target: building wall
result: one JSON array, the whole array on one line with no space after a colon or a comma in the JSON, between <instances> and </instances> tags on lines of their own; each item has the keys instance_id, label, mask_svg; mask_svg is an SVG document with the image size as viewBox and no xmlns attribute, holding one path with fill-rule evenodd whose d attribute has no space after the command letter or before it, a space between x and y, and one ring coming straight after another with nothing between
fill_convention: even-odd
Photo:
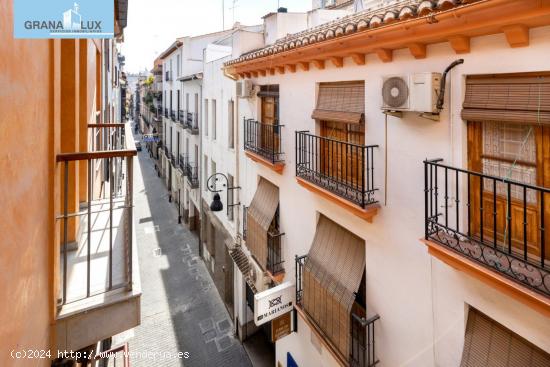
<instances>
[{"instance_id":1,"label":"building wall","mask_svg":"<svg viewBox=\"0 0 550 367\"><path fill-rule=\"evenodd\" d=\"M0 192L3 214L0 224L0 247L2 254L0 258L0 299L0 341L0 365L12 365L16 362L10 358L10 350L35 349L49 349L54 301L53 297L52 276L54 226L52 222L54 183L51 173L54 168L54 128L55 116L53 107L54 69L59 67L59 59L54 59L54 41L42 40L13 40L12 2L3 2L0 6L0 52L3 56L0 60L0 82L4 87L0 97L0 142L0 184L2 188ZM37 365L35 360L21 360L19 365ZM45 360L41 365L49 364Z\"/></svg>"},{"instance_id":2,"label":"building wall","mask_svg":"<svg viewBox=\"0 0 550 367\"><path fill-rule=\"evenodd\" d=\"M314 235L318 216L323 214L365 240L368 313L381 315L376 330L377 353L383 366L459 366L461 357L466 319L466 306L471 305L544 350L550 351L550 324L546 318L532 309L485 284L453 269L428 255L426 248L420 241L424 230L423 159L428 158L444 158L447 164L466 168L466 125L460 116L466 75L502 72L521 72L547 70L548 65L544 57L550 46L550 26L531 30L531 46L520 49L511 49L502 34L471 39L471 53L464 55L465 63L454 69L448 77L446 103L439 122L424 119L407 112L403 118L388 117L386 134L385 116L381 112L382 76L429 71L440 72L458 57L447 43L428 46L428 58L416 61L407 50L395 50L393 62L384 64L373 55L368 55L366 66L357 66L346 57L344 67L338 69L328 62L323 72L311 67L309 72L299 72L253 79L254 84L280 84L280 120L283 125L282 135L286 166L282 176L243 157L241 163L242 204L249 205L259 174L280 187L280 219L287 280L294 281L294 255L307 254ZM367 223L338 206L304 189L295 182L294 132L299 129L315 132L316 126L310 115L315 106L316 85L319 81L365 80L366 144L379 144L374 156L376 195L382 207L372 223ZM326 349L319 353L310 341L309 328L300 324L297 334L277 342L277 360L285 364L287 351L292 353L299 365L308 365L311 360L323 361L321 365L335 365L328 362ZM259 106L257 98L239 100L239 135L243 135L242 117L258 118ZM385 164L388 180L385 184Z\"/></svg>"}]
</instances>

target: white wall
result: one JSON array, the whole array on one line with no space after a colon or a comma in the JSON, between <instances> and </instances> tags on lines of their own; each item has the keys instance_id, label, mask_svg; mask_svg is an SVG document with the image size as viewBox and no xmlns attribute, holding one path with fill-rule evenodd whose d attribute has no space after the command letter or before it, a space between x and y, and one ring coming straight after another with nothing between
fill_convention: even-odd
<instances>
[{"instance_id":1,"label":"white wall","mask_svg":"<svg viewBox=\"0 0 550 367\"><path fill-rule=\"evenodd\" d=\"M319 212L366 240L367 312L381 315L376 327L377 354L383 366L460 366L466 319L465 307L469 304L546 351L550 351L550 323L541 314L481 282L442 263L428 254L426 248L419 240L424 233L423 159L428 158L443 158L447 164L466 167L466 125L460 116L466 74L520 72L548 70L548 56L550 49L550 27L531 29L531 44L527 48L511 49L502 34L471 39L471 53L457 56L448 43L429 46L427 59L415 60L406 49L395 51L393 63L383 63L373 55L368 55L366 65L358 66L346 57L344 68L337 69L328 62L325 70L321 71L312 66L308 72L263 77L252 81L256 84L280 84L280 120L283 125L282 142L286 166L282 176L241 156L241 203L248 205L254 194L258 175L262 175L280 188L280 219L285 261L286 279L294 281L294 256L307 253L314 235ZM365 80L366 144L378 144L374 159L375 184L379 189L376 195L382 207L372 223L368 223L336 205L302 188L295 181L294 133L297 129L315 131L315 122L309 117L315 105L316 82ZM441 72L453 61L461 56L466 61L449 74L445 106L439 123L406 112L404 119L389 117L387 125L387 146L385 146L385 121L380 109L382 76L387 75L430 71ZM313 357L317 353L309 343L309 329L301 326L297 335L288 336L277 343L277 355L285 366L287 350L299 358L304 366L312 365L309 360L326 363L326 359ZM258 97L239 102L239 134L243 134L242 117L258 118ZM388 183L384 183L384 164L388 166ZM388 151L388 161L384 162L384 150ZM383 203L385 192L389 201Z\"/></svg>"},{"instance_id":2,"label":"white wall","mask_svg":"<svg viewBox=\"0 0 550 367\"><path fill-rule=\"evenodd\" d=\"M264 18L264 34L265 44L268 45L273 44L277 40L284 37L288 34L295 33L306 29L308 25L307 22L307 13L271 13Z\"/></svg>"}]
</instances>

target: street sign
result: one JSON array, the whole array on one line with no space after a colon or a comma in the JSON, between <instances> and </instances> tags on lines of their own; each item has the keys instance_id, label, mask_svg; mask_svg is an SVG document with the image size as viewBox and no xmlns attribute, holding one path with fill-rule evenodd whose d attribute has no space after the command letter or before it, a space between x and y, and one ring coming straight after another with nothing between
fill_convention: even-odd
<instances>
[{"instance_id":1,"label":"street sign","mask_svg":"<svg viewBox=\"0 0 550 367\"><path fill-rule=\"evenodd\" d=\"M292 310L295 299L295 286L290 282L286 282L282 284L262 292L254 295L254 321L257 326L259 326L276 318Z\"/></svg>"}]
</instances>

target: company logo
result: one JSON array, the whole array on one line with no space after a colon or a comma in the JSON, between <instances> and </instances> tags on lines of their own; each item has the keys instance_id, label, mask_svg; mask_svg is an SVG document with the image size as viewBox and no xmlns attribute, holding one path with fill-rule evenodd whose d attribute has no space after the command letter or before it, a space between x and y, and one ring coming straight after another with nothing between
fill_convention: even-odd
<instances>
[{"instance_id":1,"label":"company logo","mask_svg":"<svg viewBox=\"0 0 550 367\"><path fill-rule=\"evenodd\" d=\"M271 308L278 305L282 303L282 299L281 301L282 296L278 296L278 297L272 299L268 301L269 303L269 308Z\"/></svg>"},{"instance_id":2,"label":"company logo","mask_svg":"<svg viewBox=\"0 0 550 367\"><path fill-rule=\"evenodd\" d=\"M82 0L75 2L64 0L45 1L41 0L14 0L14 38L111 38L114 34L114 0Z\"/></svg>"}]
</instances>

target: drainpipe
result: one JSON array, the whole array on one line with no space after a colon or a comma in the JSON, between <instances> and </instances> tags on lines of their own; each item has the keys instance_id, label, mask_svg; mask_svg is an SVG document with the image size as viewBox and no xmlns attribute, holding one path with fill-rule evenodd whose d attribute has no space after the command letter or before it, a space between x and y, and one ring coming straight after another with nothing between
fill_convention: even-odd
<instances>
[{"instance_id":1,"label":"drainpipe","mask_svg":"<svg viewBox=\"0 0 550 367\"><path fill-rule=\"evenodd\" d=\"M200 82L199 100L198 107L199 111L195 111L202 118L197 122L200 124L199 129L199 156L195 158L198 159L196 163L198 168L199 190L199 200L197 209L201 225L198 229L199 245L199 253L201 257L203 256L202 251L202 227L204 224L202 218L202 203L203 195L202 187L204 183L202 179L205 175L203 174L203 170L206 167L202 167L203 155L203 126L204 128L203 119L203 84L205 79L204 77L205 67L204 69L205 59L205 47L202 51L203 73L203 77Z\"/></svg>"}]
</instances>

